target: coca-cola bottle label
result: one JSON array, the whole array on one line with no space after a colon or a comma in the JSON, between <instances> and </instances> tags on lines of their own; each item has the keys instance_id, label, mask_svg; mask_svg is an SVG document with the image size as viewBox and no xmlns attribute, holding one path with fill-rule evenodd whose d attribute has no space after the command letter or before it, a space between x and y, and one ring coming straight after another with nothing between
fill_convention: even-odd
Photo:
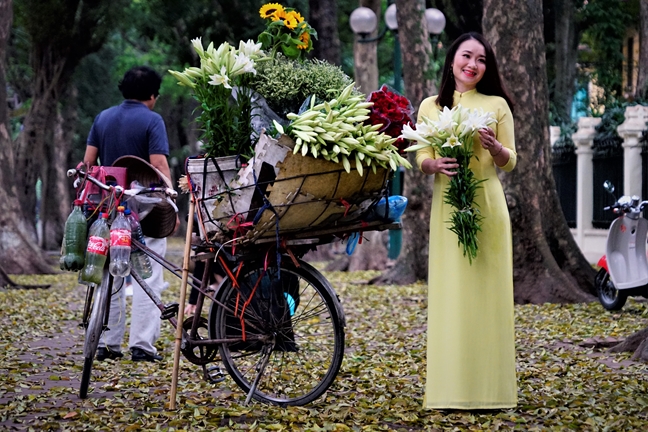
<instances>
[{"instance_id":1,"label":"coca-cola bottle label","mask_svg":"<svg viewBox=\"0 0 648 432\"><path fill-rule=\"evenodd\" d=\"M96 254L101 255L107 255L108 251L108 242L105 238L98 236L90 236L88 241L87 252Z\"/></svg>"},{"instance_id":2,"label":"coca-cola bottle label","mask_svg":"<svg viewBox=\"0 0 648 432\"><path fill-rule=\"evenodd\" d=\"M124 246L131 247L131 229L112 229L110 232L111 246Z\"/></svg>"}]
</instances>

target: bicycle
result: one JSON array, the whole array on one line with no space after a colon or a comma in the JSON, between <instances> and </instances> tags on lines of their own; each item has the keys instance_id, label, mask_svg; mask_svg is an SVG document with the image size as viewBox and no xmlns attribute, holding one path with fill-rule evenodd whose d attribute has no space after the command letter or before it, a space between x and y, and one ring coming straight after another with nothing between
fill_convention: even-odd
<instances>
[{"instance_id":1,"label":"bicycle","mask_svg":"<svg viewBox=\"0 0 648 432\"><path fill-rule=\"evenodd\" d=\"M336 236L361 230L398 228L399 224L379 222L353 224L333 230L322 230L305 237L296 236L284 238L280 245L262 238L249 247L228 251L224 245L210 244L197 246L195 259L206 261L205 276L209 274L213 261L221 266L226 276L215 290L208 289L208 276L200 280L188 274L186 268L180 269L137 241L133 241L133 247L138 248L199 291L195 314L182 322L180 351L188 361L203 368L203 377L212 382L218 382L225 378L218 368L206 368L209 364L221 361L232 380L247 394L245 404L253 398L258 401L283 406L308 404L323 395L337 376L343 360L346 323L342 306L333 288L322 274L301 258L317 245L329 242ZM100 286L89 285L83 315L83 324L86 328L83 371L79 395L87 398L93 361L101 335L107 324L111 292L109 287L120 284L106 270ZM165 305L135 270L131 269L131 274L161 311L161 319L168 320L177 331L182 312L177 303ZM113 195L132 195L153 192L172 193L166 188L149 188L137 190L125 190L119 186L109 186L79 169L68 170L68 176L83 176L103 190ZM201 313L207 301L211 302L206 319ZM190 210L189 232L195 204L192 200Z\"/></svg>"}]
</instances>

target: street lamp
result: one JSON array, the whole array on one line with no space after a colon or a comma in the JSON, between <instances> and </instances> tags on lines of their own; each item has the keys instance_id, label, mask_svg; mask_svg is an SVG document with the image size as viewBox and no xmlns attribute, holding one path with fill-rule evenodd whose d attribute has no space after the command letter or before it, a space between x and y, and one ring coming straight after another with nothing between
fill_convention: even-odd
<instances>
[{"instance_id":1,"label":"street lamp","mask_svg":"<svg viewBox=\"0 0 648 432\"><path fill-rule=\"evenodd\" d=\"M398 38L398 26L396 5L390 1L385 13L385 27L379 35L373 38L367 38L377 28L378 20L373 10L366 7L359 7L350 14L350 24L352 31L360 37L358 42L363 43L377 42L383 38L388 29L394 33L395 40L393 57L394 77L393 87L396 92L402 92L401 81L402 72L401 53L401 48ZM433 37L433 61L436 62L436 47L439 35L443 32L446 22L445 16L439 9L429 8L424 12L428 31ZM402 230L390 230L389 237L389 259L396 259L400 253L402 242ZM396 195L402 194L402 182L403 172L399 171L394 177L391 184L391 194Z\"/></svg>"},{"instance_id":2,"label":"street lamp","mask_svg":"<svg viewBox=\"0 0 648 432\"><path fill-rule=\"evenodd\" d=\"M396 4L390 2L385 12L385 27L379 35L373 38L367 38L377 27L378 21L376 15L372 9L365 7L360 7L354 10L350 16L350 26L353 32L361 38L357 42L364 43L377 42L383 38L387 30L393 31L395 38L394 55L393 59L394 65L394 82L393 86L396 91L401 92L401 77L402 73L401 66L401 48L398 39L398 26ZM433 60L436 60L436 47L439 35L443 32L446 24L446 19L443 13L439 10L435 8L429 8L425 10L425 15L428 31L433 38Z\"/></svg>"},{"instance_id":3,"label":"street lamp","mask_svg":"<svg viewBox=\"0 0 648 432\"><path fill-rule=\"evenodd\" d=\"M437 49L439 36L443 31L445 27L446 23L446 19L444 15L440 10L433 8L428 8L425 12L425 16L427 24L428 31L432 37L432 60L436 66L437 54Z\"/></svg>"}]
</instances>

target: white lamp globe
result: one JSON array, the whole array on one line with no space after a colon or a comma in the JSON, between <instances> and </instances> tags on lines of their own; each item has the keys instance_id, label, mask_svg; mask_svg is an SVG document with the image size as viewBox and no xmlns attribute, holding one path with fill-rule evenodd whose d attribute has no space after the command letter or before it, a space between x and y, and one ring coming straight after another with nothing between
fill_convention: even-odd
<instances>
[{"instance_id":1,"label":"white lamp globe","mask_svg":"<svg viewBox=\"0 0 648 432\"><path fill-rule=\"evenodd\" d=\"M363 35L372 33L376 29L377 25L377 19L376 15L373 10L367 7L358 7L351 13L349 22L352 30L355 34Z\"/></svg>"},{"instance_id":2,"label":"white lamp globe","mask_svg":"<svg viewBox=\"0 0 648 432\"><path fill-rule=\"evenodd\" d=\"M394 31L398 29L397 15L396 4L391 4L387 9L385 13L385 21L387 26L390 30Z\"/></svg>"},{"instance_id":3,"label":"white lamp globe","mask_svg":"<svg viewBox=\"0 0 648 432\"><path fill-rule=\"evenodd\" d=\"M439 10L435 8L429 8L425 10L425 16L429 33L437 35L442 33L445 27L446 23L446 19L443 13Z\"/></svg>"}]
</instances>

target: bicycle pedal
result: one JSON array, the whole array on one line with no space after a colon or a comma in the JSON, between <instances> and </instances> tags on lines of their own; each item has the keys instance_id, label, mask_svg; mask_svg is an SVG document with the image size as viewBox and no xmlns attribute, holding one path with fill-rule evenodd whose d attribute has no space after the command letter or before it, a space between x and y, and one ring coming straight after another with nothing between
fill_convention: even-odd
<instances>
[{"instance_id":1,"label":"bicycle pedal","mask_svg":"<svg viewBox=\"0 0 648 432\"><path fill-rule=\"evenodd\" d=\"M226 376L225 374L218 365L207 368L206 365L203 365L203 371L204 379L208 382L215 384L219 383L225 380Z\"/></svg>"},{"instance_id":2,"label":"bicycle pedal","mask_svg":"<svg viewBox=\"0 0 648 432\"><path fill-rule=\"evenodd\" d=\"M161 314L161 319L164 320L168 320L172 318L177 316L179 311L179 304L175 302L167 305L165 307Z\"/></svg>"}]
</instances>

